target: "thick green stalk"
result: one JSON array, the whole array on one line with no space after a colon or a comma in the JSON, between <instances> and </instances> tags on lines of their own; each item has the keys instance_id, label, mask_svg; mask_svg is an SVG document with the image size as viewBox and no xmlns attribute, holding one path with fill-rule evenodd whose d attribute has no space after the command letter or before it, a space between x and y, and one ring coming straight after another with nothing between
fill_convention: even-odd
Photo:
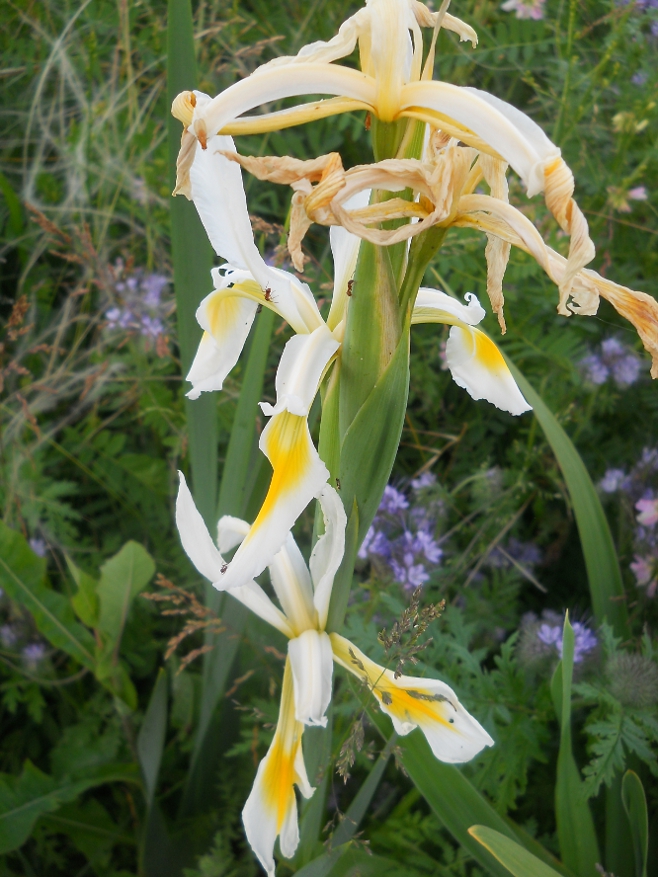
<instances>
[{"instance_id":1,"label":"thick green stalk","mask_svg":"<svg viewBox=\"0 0 658 877\"><path fill-rule=\"evenodd\" d=\"M195 318L195 311L200 301L211 289L210 275L213 259L212 251L193 204L182 196L171 199L171 236L175 291L177 307L177 331L183 377L187 373L201 337L201 330ZM207 524L212 525L216 506L218 430L216 400L212 394L204 394L199 400L185 402L187 420L192 488L197 505ZM179 92L196 87L196 68L190 0L168 0L168 19L167 96L170 104ZM168 125L170 185L174 187L176 161L182 132L180 123L169 114Z\"/></svg>"}]
</instances>

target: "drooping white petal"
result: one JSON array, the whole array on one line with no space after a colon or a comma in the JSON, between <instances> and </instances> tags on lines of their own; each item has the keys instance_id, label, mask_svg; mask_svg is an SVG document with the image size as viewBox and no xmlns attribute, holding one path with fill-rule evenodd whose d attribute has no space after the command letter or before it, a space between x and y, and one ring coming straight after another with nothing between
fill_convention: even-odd
<instances>
[{"instance_id":1,"label":"drooping white petal","mask_svg":"<svg viewBox=\"0 0 658 877\"><path fill-rule=\"evenodd\" d=\"M537 136L532 121L519 111L515 110L532 125L521 125L517 116L510 113L503 113L498 103L491 101L476 90L436 81L411 82L402 88L401 109L426 108L449 117L471 131L488 144L506 161L510 164L526 184L530 196L544 189L544 166L547 161L560 155L560 150L546 138L546 143Z\"/></svg>"},{"instance_id":2,"label":"drooping white petal","mask_svg":"<svg viewBox=\"0 0 658 877\"><path fill-rule=\"evenodd\" d=\"M205 578L214 583L221 577L221 569L224 564L222 556L215 545L209 533L205 523L195 504L183 473L179 471L180 483L176 506L176 523L184 550L196 568Z\"/></svg>"},{"instance_id":3,"label":"drooping white petal","mask_svg":"<svg viewBox=\"0 0 658 877\"><path fill-rule=\"evenodd\" d=\"M484 399L515 416L532 409L521 393L501 353L493 341L477 328L466 326L452 326L446 346L446 358L453 378L458 385L463 388L476 400Z\"/></svg>"},{"instance_id":4,"label":"drooping white petal","mask_svg":"<svg viewBox=\"0 0 658 877\"><path fill-rule=\"evenodd\" d=\"M276 382L277 401L275 407L268 403L260 403L265 416L272 416L286 410L292 414L300 416L308 415L319 386L320 380L328 362L340 346L326 325L323 323L310 334L293 336L286 344L277 370Z\"/></svg>"},{"instance_id":5,"label":"drooping white petal","mask_svg":"<svg viewBox=\"0 0 658 877\"><path fill-rule=\"evenodd\" d=\"M332 302L326 325L333 331L344 317L348 299L348 285L353 278L355 272L361 239L339 225L330 227L330 243L332 251L334 267L334 284ZM365 189L358 192L346 201L342 206L347 210L353 210L366 207L370 201L371 189Z\"/></svg>"},{"instance_id":6,"label":"drooping white petal","mask_svg":"<svg viewBox=\"0 0 658 877\"><path fill-rule=\"evenodd\" d=\"M235 587L258 576L282 547L295 521L310 501L320 493L329 476L329 472L317 453L312 443L306 419L285 411L271 419L261 436L260 447L270 461L274 470L269 490L262 507L248 535L238 549L224 576L224 587Z\"/></svg>"},{"instance_id":7,"label":"drooping white petal","mask_svg":"<svg viewBox=\"0 0 658 877\"><path fill-rule=\"evenodd\" d=\"M224 554L241 543L248 534L251 527L246 521L230 515L224 515L219 519L217 527L217 543L220 551Z\"/></svg>"},{"instance_id":8,"label":"drooping white petal","mask_svg":"<svg viewBox=\"0 0 658 877\"><path fill-rule=\"evenodd\" d=\"M275 867L273 852L276 839L279 835L281 851L284 856L292 857L300 840L297 822L297 806L294 788L295 783L305 797L310 797L314 790L309 784L303 761L301 743L304 726L295 719L292 673L288 659L285 668L279 717L273 741L266 755L260 763L252 790L243 810L242 816L247 838L254 852L270 877L274 877Z\"/></svg>"},{"instance_id":9,"label":"drooping white petal","mask_svg":"<svg viewBox=\"0 0 658 877\"><path fill-rule=\"evenodd\" d=\"M343 559L345 543L345 532L347 520L343 505L336 491L328 483L323 489L319 497L324 523L324 533L317 541L311 554L309 565L314 587L313 601L318 615L319 628L323 630L326 624L334 577Z\"/></svg>"},{"instance_id":10,"label":"drooping white petal","mask_svg":"<svg viewBox=\"0 0 658 877\"><path fill-rule=\"evenodd\" d=\"M298 332L308 331L303 317L298 310L296 299L303 295L303 291L291 289L291 275L266 265L255 244L244 191L240 166L223 156L222 151L235 151L232 137L214 136L208 139L206 150L198 142L190 171L191 195L203 225L216 253L227 260L231 266L246 272L261 288L262 300L257 302L273 308ZM234 280L246 278L235 275Z\"/></svg>"},{"instance_id":11,"label":"drooping white petal","mask_svg":"<svg viewBox=\"0 0 658 877\"><path fill-rule=\"evenodd\" d=\"M270 576L273 588L286 616L297 635L306 629L317 626L310 575L303 557L290 531L284 545L271 561L269 565Z\"/></svg>"},{"instance_id":12,"label":"drooping white petal","mask_svg":"<svg viewBox=\"0 0 658 877\"><path fill-rule=\"evenodd\" d=\"M322 94L351 97L373 107L375 103L375 84L372 78L358 71L337 65L318 63L301 63L279 67L266 71L263 75L250 76L235 83L202 108L195 110L194 119L190 127L195 136L203 138L220 131L224 125L262 104L289 97L307 95Z\"/></svg>"},{"instance_id":13,"label":"drooping white petal","mask_svg":"<svg viewBox=\"0 0 658 877\"><path fill-rule=\"evenodd\" d=\"M205 329L195 357L186 379L193 384L193 389L186 394L191 399L197 399L202 392L221 390L225 379L237 362L250 331L256 313L257 303L236 293L232 294L233 290L224 289L214 291L201 302L196 314L198 323Z\"/></svg>"},{"instance_id":14,"label":"drooping white petal","mask_svg":"<svg viewBox=\"0 0 658 877\"><path fill-rule=\"evenodd\" d=\"M397 734L405 735L415 728L420 727L437 759L447 763L461 763L469 761L486 746L491 746L494 742L490 736L464 708L451 688L438 680L411 677L402 675L396 679L393 672L382 667L371 660L346 639L333 632L330 636L335 660L367 684L379 703L381 709L391 717Z\"/></svg>"},{"instance_id":15,"label":"drooping white petal","mask_svg":"<svg viewBox=\"0 0 658 877\"><path fill-rule=\"evenodd\" d=\"M323 631L309 629L289 641L288 648L294 683L295 713L297 721L307 725L326 727L327 719L325 714L331 700L332 690L333 655L329 635Z\"/></svg>"},{"instance_id":16,"label":"drooping white petal","mask_svg":"<svg viewBox=\"0 0 658 877\"><path fill-rule=\"evenodd\" d=\"M453 319L468 325L477 325L484 317L486 313L476 296L470 292L465 295L467 305L439 290L420 287L412 314L412 324L428 322L451 323Z\"/></svg>"},{"instance_id":17,"label":"drooping white petal","mask_svg":"<svg viewBox=\"0 0 658 877\"><path fill-rule=\"evenodd\" d=\"M255 244L245 196L240 166L226 158L219 150L234 151L235 147L232 138L225 136L209 137L206 150L198 144L190 172L192 197L202 222L215 252L236 268L249 271L257 282L267 286L268 273L267 268Z\"/></svg>"}]
</instances>

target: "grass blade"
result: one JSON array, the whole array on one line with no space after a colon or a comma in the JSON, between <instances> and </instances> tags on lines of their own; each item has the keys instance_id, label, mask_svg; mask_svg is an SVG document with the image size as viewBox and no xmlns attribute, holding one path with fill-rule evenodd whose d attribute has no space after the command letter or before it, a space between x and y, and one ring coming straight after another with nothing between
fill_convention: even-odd
<instances>
[{"instance_id":1,"label":"grass blade","mask_svg":"<svg viewBox=\"0 0 658 877\"><path fill-rule=\"evenodd\" d=\"M626 638L629 634L627 610L624 600L624 589L618 560L608 523L596 490L581 458L572 442L548 407L526 379L512 363L508 362L515 378L526 399L533 407L535 415L555 455L565 480L572 504L587 570L592 606L596 620L600 624L605 618L611 624L617 635Z\"/></svg>"},{"instance_id":2,"label":"grass blade","mask_svg":"<svg viewBox=\"0 0 658 877\"><path fill-rule=\"evenodd\" d=\"M183 374L186 375L201 337L201 330L195 318L195 311L200 301L211 289L210 272L213 262L212 250L193 204L180 195L170 201L172 255L177 313L178 340ZM198 508L208 524L212 524L216 506L218 430L216 400L213 394L208 393L193 402L186 400L186 404L192 489ZM179 92L196 87L196 72L191 5L190 0L168 0L168 15L167 93L169 105ZM175 168L182 130L180 123L169 114L168 127L170 182L172 189L175 183Z\"/></svg>"},{"instance_id":3,"label":"grass blade","mask_svg":"<svg viewBox=\"0 0 658 877\"><path fill-rule=\"evenodd\" d=\"M514 841L496 831L485 826L476 825L469 828L469 834L485 847L514 877L558 877L558 872L538 859Z\"/></svg>"},{"instance_id":4,"label":"grass blade","mask_svg":"<svg viewBox=\"0 0 658 877\"><path fill-rule=\"evenodd\" d=\"M567 614L564 625L562 657L554 673L551 688L554 703L561 725L560 746L558 756L555 797L555 807L558 839L562 858L566 866L580 877L597 877L596 864L601 862L594 825L589 805L585 798L582 780L572 752L571 719L571 694L575 636Z\"/></svg>"},{"instance_id":5,"label":"grass blade","mask_svg":"<svg viewBox=\"0 0 658 877\"><path fill-rule=\"evenodd\" d=\"M633 771L629 770L624 775L622 782L622 801L630 825L633 843L632 843L635 860L635 871L636 877L647 877L648 841L649 836L647 803L642 783L638 775Z\"/></svg>"}]
</instances>

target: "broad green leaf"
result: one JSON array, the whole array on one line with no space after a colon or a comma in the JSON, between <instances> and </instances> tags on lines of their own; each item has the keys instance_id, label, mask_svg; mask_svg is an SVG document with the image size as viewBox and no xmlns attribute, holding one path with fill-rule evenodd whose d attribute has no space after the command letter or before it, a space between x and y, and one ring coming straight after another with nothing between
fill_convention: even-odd
<instances>
[{"instance_id":1,"label":"broad green leaf","mask_svg":"<svg viewBox=\"0 0 658 877\"><path fill-rule=\"evenodd\" d=\"M583 790L583 782L572 752L571 719L571 691L573 674L574 634L567 612L563 630L562 660L558 663L551 685L553 699L561 727L560 746L558 756L555 795L555 807L558 838L562 859L567 867L580 877L597 877L596 863L601 862L591 811Z\"/></svg>"},{"instance_id":2,"label":"broad green leaf","mask_svg":"<svg viewBox=\"0 0 658 877\"><path fill-rule=\"evenodd\" d=\"M77 592L71 599L71 603L78 618L86 625L91 628L96 628L98 624L100 603L96 589L98 584L92 577L76 566L70 557L66 555L67 566L78 588Z\"/></svg>"},{"instance_id":3,"label":"broad green leaf","mask_svg":"<svg viewBox=\"0 0 658 877\"><path fill-rule=\"evenodd\" d=\"M196 309L202 298L212 290L210 273L213 263L213 255L211 247L193 204L182 195L170 199L171 239L177 322L177 333L183 377L187 374L201 337L202 331L195 317ZM216 393L203 393L199 399L185 402L188 431L192 491L199 510L209 526L213 526L216 507L218 426ZM174 98L182 91L196 88L197 82L191 0L168 0L167 26L167 107L171 106ZM169 112L167 122L169 149L169 180L172 190L175 183L175 169L183 127Z\"/></svg>"},{"instance_id":4,"label":"broad green leaf","mask_svg":"<svg viewBox=\"0 0 658 877\"><path fill-rule=\"evenodd\" d=\"M559 877L559 873L534 856L517 843L499 832L482 825L476 825L469 828L469 833L483 846L515 877Z\"/></svg>"},{"instance_id":5,"label":"broad green leaf","mask_svg":"<svg viewBox=\"0 0 658 877\"><path fill-rule=\"evenodd\" d=\"M347 430L342 442L339 473L341 498L347 510L351 508L353 499L357 500L359 512L359 527L358 540L360 544L378 508L384 488L388 482L397 450L404 421L409 383L409 328L404 331L390 363L365 401ZM341 381L346 381L343 373Z\"/></svg>"},{"instance_id":6,"label":"broad green leaf","mask_svg":"<svg viewBox=\"0 0 658 877\"><path fill-rule=\"evenodd\" d=\"M55 812L41 817L40 823L53 832L64 834L70 837L76 848L92 863L106 854L115 845L119 843L135 847L136 842L134 837L124 831L110 816L107 810L95 799L85 800L84 804L72 803L63 805Z\"/></svg>"},{"instance_id":7,"label":"broad green leaf","mask_svg":"<svg viewBox=\"0 0 658 877\"><path fill-rule=\"evenodd\" d=\"M635 862L635 871L636 877L647 877L648 842L649 838L647 802L641 780L634 771L628 770L624 775L622 782L622 801L630 824Z\"/></svg>"},{"instance_id":8,"label":"broad green leaf","mask_svg":"<svg viewBox=\"0 0 658 877\"><path fill-rule=\"evenodd\" d=\"M37 819L41 816L56 810L63 804L72 801L89 788L116 780L126 782L136 782L136 777L130 766L109 766L89 777L74 781L58 780L42 772L27 760L20 777L0 775L0 854L4 854L21 846L28 838Z\"/></svg>"},{"instance_id":9,"label":"broad green leaf","mask_svg":"<svg viewBox=\"0 0 658 877\"><path fill-rule=\"evenodd\" d=\"M358 849L343 848L322 855L295 872L295 877L420 877L421 872L404 864L383 857L370 854L366 851Z\"/></svg>"},{"instance_id":10,"label":"broad green leaf","mask_svg":"<svg viewBox=\"0 0 658 877\"><path fill-rule=\"evenodd\" d=\"M116 653L118 649L132 600L147 586L155 571L155 563L148 553L140 544L129 540L120 551L106 562L101 568L101 576L97 589L100 605L98 628L105 637L107 648Z\"/></svg>"},{"instance_id":11,"label":"broad green leaf","mask_svg":"<svg viewBox=\"0 0 658 877\"><path fill-rule=\"evenodd\" d=\"M609 787L605 788L605 866L607 871L612 873L617 877L635 877L635 860L633 850L633 839L622 801L622 774L618 771L614 776Z\"/></svg>"},{"instance_id":12,"label":"broad green leaf","mask_svg":"<svg viewBox=\"0 0 658 877\"><path fill-rule=\"evenodd\" d=\"M418 729L405 737L399 739L399 745L402 751L402 761L409 776L441 822L452 835L492 877L507 877L507 873L500 863L469 834L469 828L474 824L484 824L511 838L515 837L512 830L456 767L437 761L422 733Z\"/></svg>"},{"instance_id":13,"label":"broad green leaf","mask_svg":"<svg viewBox=\"0 0 658 877\"><path fill-rule=\"evenodd\" d=\"M167 726L168 685L166 671L160 668L156 681L137 740L137 751L144 779L147 807L151 808L156 789Z\"/></svg>"},{"instance_id":14,"label":"broad green leaf","mask_svg":"<svg viewBox=\"0 0 658 877\"><path fill-rule=\"evenodd\" d=\"M598 624L605 619L614 627L616 635L626 638L629 634L628 619L622 577L616 552L607 520L596 490L581 458L569 437L540 396L511 362L510 367L519 386L527 400L533 407L535 415L554 453L565 480L575 516L586 566L593 611Z\"/></svg>"},{"instance_id":15,"label":"broad green leaf","mask_svg":"<svg viewBox=\"0 0 658 877\"><path fill-rule=\"evenodd\" d=\"M10 598L25 607L31 614L40 633L55 647L65 652L89 669L93 669L95 664L94 652L96 643L89 631L76 621L69 600L63 595L53 590L45 581L45 560L36 556L22 535L0 521L0 586Z\"/></svg>"},{"instance_id":16,"label":"broad green leaf","mask_svg":"<svg viewBox=\"0 0 658 877\"><path fill-rule=\"evenodd\" d=\"M494 877L502 877L507 874L502 867L469 833L469 828L474 824L483 824L520 843L527 848L537 857L566 877L573 877L568 870L535 840L530 838L509 819L504 819L473 786L457 767L437 761L420 729L398 739L397 743L402 755L403 764L411 780L430 806L435 814L456 840ZM369 710L369 717L384 735L390 733L390 721L379 710Z\"/></svg>"}]
</instances>

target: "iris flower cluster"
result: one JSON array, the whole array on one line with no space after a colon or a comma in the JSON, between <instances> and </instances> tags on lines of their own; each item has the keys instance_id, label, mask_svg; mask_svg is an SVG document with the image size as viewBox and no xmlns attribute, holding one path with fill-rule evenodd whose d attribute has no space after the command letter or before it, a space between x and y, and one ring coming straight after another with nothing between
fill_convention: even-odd
<instances>
[{"instance_id":1,"label":"iris flower cluster","mask_svg":"<svg viewBox=\"0 0 658 877\"><path fill-rule=\"evenodd\" d=\"M431 79L440 28L477 45L474 28L447 13L448 0L435 13L418 0L368 0L330 40L304 46L296 56L276 58L214 97L193 90L180 93L171 110L184 125L174 191L193 201L214 250L224 263L212 271L213 287L195 314L204 332L188 376L190 399L219 390L240 356L259 307L270 308L294 330L277 366L275 403L260 403L267 422L259 441L274 470L268 493L253 523L222 517L216 542L206 528L182 475L177 505L177 523L184 548L199 572L219 590L229 593L289 638L278 725L242 815L248 840L269 875L273 875L276 838L283 856L292 856L299 841L295 784L304 797L312 794L301 745L305 727L326 725L334 663L360 678L401 735L420 727L436 757L447 762L465 762L494 742L442 681L397 675L376 664L329 625L332 590L343 559L354 560L354 531L365 536L390 473L386 435L402 420L408 382L408 329L422 321L450 325L445 360L455 382L470 394L515 415L530 410L495 343L478 327L486 312L472 293L462 302L441 291L420 286L425 268L449 228L473 228L486 234L487 294L504 332L503 278L512 244L531 254L559 287L558 313L594 314L602 296L635 325L658 373L658 307L652 297L631 291L585 268L595 253L584 216L573 198L574 180L558 149L527 115L487 92ZM266 264L255 244L242 181L242 170L292 189L288 247L294 268L304 268L303 239L312 223L329 227L335 275L331 305L324 316L310 287L295 274ZM232 136L278 130L341 113L369 113L375 140L386 145L387 158L345 170L338 152L302 160L284 156L246 157L236 151ZM543 193L548 208L570 241L566 256L549 248L527 216L509 203L507 175L509 167L522 179L529 197ZM319 534L307 565L291 533L296 520L313 499L320 501ZM346 460L351 493L336 479L332 454L348 453L372 466L377 478L365 485ZM314 447L308 424L309 410L323 387L322 454ZM281 111L244 115L258 107L287 97L328 95ZM378 270L358 281L356 306L351 284L367 257ZM358 49L360 69L337 63ZM387 406L366 403L385 387ZM424 551L439 561L439 547L428 539ZM399 362L406 371L396 383L390 371ZM271 589L255 581L267 568ZM382 255L394 251L398 274ZM358 302L373 303L364 318ZM337 436L325 436L334 422ZM476 193L482 183L490 194Z\"/></svg>"}]
</instances>

